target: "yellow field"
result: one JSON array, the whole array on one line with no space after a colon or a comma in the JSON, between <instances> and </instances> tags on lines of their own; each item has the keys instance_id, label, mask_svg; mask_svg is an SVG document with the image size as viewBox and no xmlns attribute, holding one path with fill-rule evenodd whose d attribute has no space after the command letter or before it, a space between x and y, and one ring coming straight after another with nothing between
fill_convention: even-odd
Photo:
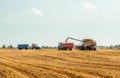
<instances>
[{"instance_id":1,"label":"yellow field","mask_svg":"<svg viewBox=\"0 0 120 78\"><path fill-rule=\"evenodd\" d=\"M55 49L49 49L33 50L29 50L5 49L0 49L0 78L120 78L120 50L107 50L89 51L80 51L76 50L70 51L59 51Z\"/></svg>"}]
</instances>

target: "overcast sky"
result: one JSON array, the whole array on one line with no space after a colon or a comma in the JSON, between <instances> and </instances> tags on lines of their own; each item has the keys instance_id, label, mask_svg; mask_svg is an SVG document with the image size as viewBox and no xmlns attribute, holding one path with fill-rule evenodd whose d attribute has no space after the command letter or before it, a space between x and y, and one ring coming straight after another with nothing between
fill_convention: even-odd
<instances>
[{"instance_id":1,"label":"overcast sky","mask_svg":"<svg viewBox=\"0 0 120 78\"><path fill-rule=\"evenodd\" d=\"M0 0L0 45L6 44L7 45L11 44L15 46L20 43L26 43L30 44L32 43L36 43L39 45L57 46L58 42L64 42L66 38L67 37L71 37L80 39L89 38L95 39L98 45L103 45L120 44L120 0ZM69 40L69 42L74 42L73 40ZM75 44L79 44L79 42L75 42Z\"/></svg>"}]
</instances>

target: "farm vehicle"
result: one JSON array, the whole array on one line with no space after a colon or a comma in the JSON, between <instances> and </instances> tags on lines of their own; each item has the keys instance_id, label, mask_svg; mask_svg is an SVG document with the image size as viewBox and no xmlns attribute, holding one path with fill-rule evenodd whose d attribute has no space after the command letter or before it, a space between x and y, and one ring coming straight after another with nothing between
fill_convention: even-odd
<instances>
[{"instance_id":1,"label":"farm vehicle","mask_svg":"<svg viewBox=\"0 0 120 78\"><path fill-rule=\"evenodd\" d=\"M72 43L65 43L59 42L58 45L58 50L72 50L74 46L74 44Z\"/></svg>"},{"instance_id":2,"label":"farm vehicle","mask_svg":"<svg viewBox=\"0 0 120 78\"><path fill-rule=\"evenodd\" d=\"M40 49L39 45L38 47L37 44L32 44L32 46L29 46L29 44L18 44L17 48L20 50L25 49L25 50L32 49Z\"/></svg>"},{"instance_id":3,"label":"farm vehicle","mask_svg":"<svg viewBox=\"0 0 120 78\"><path fill-rule=\"evenodd\" d=\"M21 50L23 49L28 50L29 49L29 45L27 44L18 44L18 49Z\"/></svg>"},{"instance_id":4,"label":"farm vehicle","mask_svg":"<svg viewBox=\"0 0 120 78\"><path fill-rule=\"evenodd\" d=\"M74 44L72 43L67 42L69 39L81 42L83 44L75 46L75 49L82 50L96 50L96 41L95 41L91 39L82 39L82 40L74 38L68 37L67 37L65 41L65 43L58 44L58 50L68 50L66 49L72 50L74 46ZM64 45L68 45L66 44L71 44L71 47L67 46L62 46Z\"/></svg>"},{"instance_id":5,"label":"farm vehicle","mask_svg":"<svg viewBox=\"0 0 120 78\"><path fill-rule=\"evenodd\" d=\"M33 43L31 48L34 49L40 49L40 47L36 44Z\"/></svg>"}]
</instances>

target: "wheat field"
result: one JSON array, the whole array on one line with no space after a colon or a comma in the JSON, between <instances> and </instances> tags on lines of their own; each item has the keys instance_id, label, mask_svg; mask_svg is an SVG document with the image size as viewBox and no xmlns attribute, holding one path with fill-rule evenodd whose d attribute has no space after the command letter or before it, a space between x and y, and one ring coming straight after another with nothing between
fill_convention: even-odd
<instances>
[{"instance_id":1,"label":"wheat field","mask_svg":"<svg viewBox=\"0 0 120 78\"><path fill-rule=\"evenodd\" d=\"M8 49L0 49L0 78L120 78L120 50L106 50L88 51L81 51L77 50L67 51L59 51L56 49L49 49L31 50L26 50Z\"/></svg>"}]
</instances>

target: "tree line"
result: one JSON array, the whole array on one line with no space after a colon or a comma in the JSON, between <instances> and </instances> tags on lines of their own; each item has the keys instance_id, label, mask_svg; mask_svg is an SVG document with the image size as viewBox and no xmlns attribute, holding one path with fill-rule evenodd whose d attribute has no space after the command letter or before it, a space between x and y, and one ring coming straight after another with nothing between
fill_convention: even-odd
<instances>
[{"instance_id":1,"label":"tree line","mask_svg":"<svg viewBox=\"0 0 120 78\"><path fill-rule=\"evenodd\" d=\"M120 49L120 43L119 45L115 45L105 46L97 46L97 48L104 49Z\"/></svg>"},{"instance_id":2,"label":"tree line","mask_svg":"<svg viewBox=\"0 0 120 78\"><path fill-rule=\"evenodd\" d=\"M115 45L105 46L97 46L97 48L102 49L120 49L120 43L119 45ZM12 46L14 45L2 45L1 49L2 48L12 48L10 49L17 48ZM58 48L56 47L44 46L40 47L43 48Z\"/></svg>"},{"instance_id":3,"label":"tree line","mask_svg":"<svg viewBox=\"0 0 120 78\"><path fill-rule=\"evenodd\" d=\"M2 48L15 48L11 45L9 45L5 46L7 45L2 45L1 49Z\"/></svg>"},{"instance_id":4,"label":"tree line","mask_svg":"<svg viewBox=\"0 0 120 78\"><path fill-rule=\"evenodd\" d=\"M17 48L12 46L14 45L2 45L2 47L0 47L1 48L12 48L10 49ZM45 48L45 49L49 48L50 49L57 48L57 47L45 46L44 45L40 48Z\"/></svg>"}]
</instances>

